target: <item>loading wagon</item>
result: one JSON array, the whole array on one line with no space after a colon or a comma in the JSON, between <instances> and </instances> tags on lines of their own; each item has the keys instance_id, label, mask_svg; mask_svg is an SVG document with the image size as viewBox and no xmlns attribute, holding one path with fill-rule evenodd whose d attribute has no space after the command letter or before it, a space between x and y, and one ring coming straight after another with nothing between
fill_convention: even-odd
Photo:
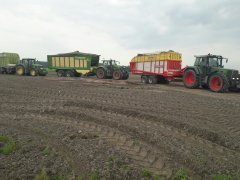
<instances>
[{"instance_id":1,"label":"loading wagon","mask_svg":"<svg viewBox=\"0 0 240 180\"><path fill-rule=\"evenodd\" d=\"M182 57L181 53L176 52L172 51L166 51L168 52L164 52L145 54L139 54L132 59L130 63L130 68L132 72L132 74L141 75L141 81L144 83L154 84L160 82L166 82L174 80L175 77L182 76L183 72L182 71Z\"/></svg>"},{"instance_id":2,"label":"loading wagon","mask_svg":"<svg viewBox=\"0 0 240 180\"><path fill-rule=\"evenodd\" d=\"M47 56L48 62L48 68L56 71L58 76L61 77L77 77L83 75L89 74L95 71L95 70L99 63L99 59L100 55L87 53L84 53L77 51L73 52L67 53L62 54L50 55Z\"/></svg>"}]
</instances>

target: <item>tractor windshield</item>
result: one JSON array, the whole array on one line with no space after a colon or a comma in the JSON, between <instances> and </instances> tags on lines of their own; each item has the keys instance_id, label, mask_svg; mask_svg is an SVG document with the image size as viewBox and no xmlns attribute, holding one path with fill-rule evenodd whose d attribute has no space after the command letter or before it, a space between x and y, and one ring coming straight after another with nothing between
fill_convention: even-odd
<instances>
[{"instance_id":1,"label":"tractor windshield","mask_svg":"<svg viewBox=\"0 0 240 180\"><path fill-rule=\"evenodd\" d=\"M117 61L115 61L117 60L112 60L112 65L119 65L121 63Z\"/></svg>"},{"instance_id":2,"label":"tractor windshield","mask_svg":"<svg viewBox=\"0 0 240 180\"><path fill-rule=\"evenodd\" d=\"M209 66L212 67L219 67L220 63L219 60L221 60L216 57L209 57Z\"/></svg>"}]
</instances>

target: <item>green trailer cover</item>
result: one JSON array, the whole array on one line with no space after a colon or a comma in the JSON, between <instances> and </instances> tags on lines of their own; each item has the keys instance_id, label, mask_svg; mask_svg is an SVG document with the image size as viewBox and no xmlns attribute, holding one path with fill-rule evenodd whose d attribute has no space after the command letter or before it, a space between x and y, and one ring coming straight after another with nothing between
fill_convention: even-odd
<instances>
[{"instance_id":1,"label":"green trailer cover","mask_svg":"<svg viewBox=\"0 0 240 180\"><path fill-rule=\"evenodd\" d=\"M5 53L0 53L0 67L4 67L9 64L19 64L20 62L20 58L18 54L16 53L7 53L3 52Z\"/></svg>"}]
</instances>

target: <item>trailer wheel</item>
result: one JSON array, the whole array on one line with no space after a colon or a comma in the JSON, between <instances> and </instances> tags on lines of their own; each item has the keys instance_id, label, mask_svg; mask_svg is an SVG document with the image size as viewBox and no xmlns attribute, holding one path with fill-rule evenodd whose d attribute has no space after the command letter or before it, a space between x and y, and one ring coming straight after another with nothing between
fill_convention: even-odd
<instances>
[{"instance_id":1,"label":"trailer wheel","mask_svg":"<svg viewBox=\"0 0 240 180\"><path fill-rule=\"evenodd\" d=\"M74 73L73 72L69 70L70 71L66 71L65 76L68 77L74 77Z\"/></svg>"},{"instance_id":2,"label":"trailer wheel","mask_svg":"<svg viewBox=\"0 0 240 180\"><path fill-rule=\"evenodd\" d=\"M18 66L17 65L16 70L17 75L21 76L24 75L24 71L25 71L23 66Z\"/></svg>"},{"instance_id":3,"label":"trailer wheel","mask_svg":"<svg viewBox=\"0 0 240 180\"><path fill-rule=\"evenodd\" d=\"M148 79L148 83L151 84L156 84L157 82L157 78L154 76L149 76Z\"/></svg>"},{"instance_id":4,"label":"trailer wheel","mask_svg":"<svg viewBox=\"0 0 240 180\"><path fill-rule=\"evenodd\" d=\"M30 69L30 75L33 76L37 76L37 74L36 70L32 69L31 71Z\"/></svg>"},{"instance_id":5,"label":"trailer wheel","mask_svg":"<svg viewBox=\"0 0 240 180\"><path fill-rule=\"evenodd\" d=\"M104 79L106 76L105 70L103 68L99 68L98 70L97 68L96 75L97 73L97 78L102 79Z\"/></svg>"},{"instance_id":6,"label":"trailer wheel","mask_svg":"<svg viewBox=\"0 0 240 180\"><path fill-rule=\"evenodd\" d=\"M118 80L122 79L122 72L119 70L115 70L113 73L113 78L114 80Z\"/></svg>"},{"instance_id":7,"label":"trailer wheel","mask_svg":"<svg viewBox=\"0 0 240 180\"><path fill-rule=\"evenodd\" d=\"M144 75L142 76L141 77L141 82L144 84L148 84L148 77Z\"/></svg>"},{"instance_id":8,"label":"trailer wheel","mask_svg":"<svg viewBox=\"0 0 240 180\"><path fill-rule=\"evenodd\" d=\"M209 84L208 84L211 91L216 92L226 92L228 90L229 86L229 82L225 75L221 75L215 74L211 76L209 80Z\"/></svg>"},{"instance_id":9,"label":"trailer wheel","mask_svg":"<svg viewBox=\"0 0 240 180\"><path fill-rule=\"evenodd\" d=\"M188 88L198 88L200 86L199 82L199 78L195 71L191 69L189 69L185 71L184 74L183 80L184 82L184 86Z\"/></svg>"},{"instance_id":10,"label":"trailer wheel","mask_svg":"<svg viewBox=\"0 0 240 180\"><path fill-rule=\"evenodd\" d=\"M65 72L62 70L58 70L57 73L58 77L64 77L65 76Z\"/></svg>"}]
</instances>

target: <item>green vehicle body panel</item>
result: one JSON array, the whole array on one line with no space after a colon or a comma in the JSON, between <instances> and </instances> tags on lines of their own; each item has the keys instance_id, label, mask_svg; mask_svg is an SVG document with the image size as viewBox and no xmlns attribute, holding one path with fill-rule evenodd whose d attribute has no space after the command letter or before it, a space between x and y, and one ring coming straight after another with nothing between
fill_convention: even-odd
<instances>
[{"instance_id":1,"label":"green vehicle body panel","mask_svg":"<svg viewBox=\"0 0 240 180\"><path fill-rule=\"evenodd\" d=\"M240 79L239 71L237 70L224 68L223 64L223 60L226 59L226 63L228 60L228 59L222 57L223 56L209 54L208 55L200 56L195 56L196 58L196 62L195 60L194 66L187 66L185 70L185 71L189 69L193 69L200 78L201 85L206 84L208 84L208 81L211 76L211 75L216 74L221 75L225 75L228 80L230 84L230 87L234 87L238 85L239 85L240 81L237 81L237 78ZM211 64L208 63L210 63L212 59L217 59L217 63L213 65ZM208 64L203 63L203 59L204 57L207 63ZM202 61L200 62L200 58Z\"/></svg>"},{"instance_id":2,"label":"green vehicle body panel","mask_svg":"<svg viewBox=\"0 0 240 180\"><path fill-rule=\"evenodd\" d=\"M82 53L78 51L74 51L76 52L62 54L50 55L47 56L48 62L48 69L53 70L57 70L55 71L62 70L73 70L79 73L83 73L82 74L93 72L95 70L99 63L99 57L101 56L96 54Z\"/></svg>"},{"instance_id":3,"label":"green vehicle body panel","mask_svg":"<svg viewBox=\"0 0 240 180\"><path fill-rule=\"evenodd\" d=\"M9 64L19 64L20 62L20 58L18 54L16 53L9 53L3 52L5 53L0 53L0 67L4 67L8 65Z\"/></svg>"}]
</instances>

